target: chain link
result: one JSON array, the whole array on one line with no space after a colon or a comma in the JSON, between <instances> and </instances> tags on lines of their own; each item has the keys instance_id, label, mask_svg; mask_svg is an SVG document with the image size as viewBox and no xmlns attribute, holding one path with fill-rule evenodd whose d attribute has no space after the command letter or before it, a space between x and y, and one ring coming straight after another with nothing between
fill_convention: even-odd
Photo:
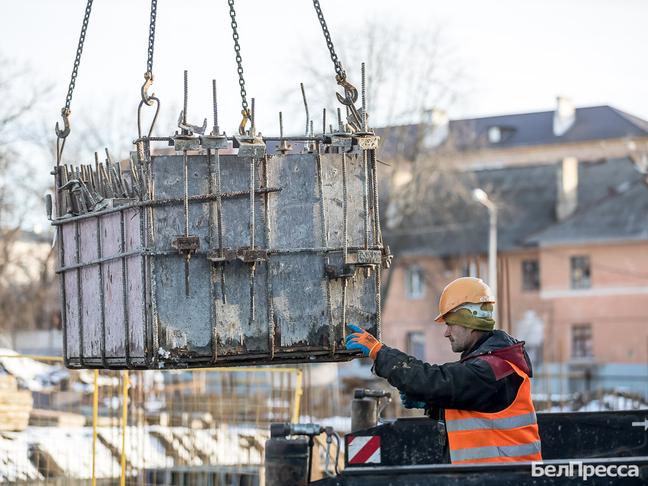
<instances>
[{"instance_id":1,"label":"chain link","mask_svg":"<svg viewBox=\"0 0 648 486\"><path fill-rule=\"evenodd\" d=\"M74 63L70 82L65 102L65 110L69 112L79 67L88 24L93 0L88 0L87 3L84 16Z\"/></svg>"},{"instance_id":2,"label":"chain link","mask_svg":"<svg viewBox=\"0 0 648 486\"><path fill-rule=\"evenodd\" d=\"M154 52L155 30L156 26L157 4L157 0L151 0L151 11L150 16L149 37L148 41L147 62L147 72L152 75L153 69L153 56Z\"/></svg>"},{"instance_id":3,"label":"chain link","mask_svg":"<svg viewBox=\"0 0 648 486\"><path fill-rule=\"evenodd\" d=\"M346 78L346 74L336 53L334 47L327 25L322 12L319 0L313 0L314 7L316 11L326 42L330 55L332 61L334 65L335 72L339 79L343 80Z\"/></svg>"},{"instance_id":4,"label":"chain link","mask_svg":"<svg viewBox=\"0 0 648 486\"><path fill-rule=\"evenodd\" d=\"M236 13L234 7L234 0L228 0L231 20L232 34L234 42L234 48L236 57L237 71L239 78L239 82L242 105L242 109L249 120L250 116L247 99L247 95L245 87L245 82L243 74L242 59L240 52L239 35L237 30Z\"/></svg>"}]
</instances>

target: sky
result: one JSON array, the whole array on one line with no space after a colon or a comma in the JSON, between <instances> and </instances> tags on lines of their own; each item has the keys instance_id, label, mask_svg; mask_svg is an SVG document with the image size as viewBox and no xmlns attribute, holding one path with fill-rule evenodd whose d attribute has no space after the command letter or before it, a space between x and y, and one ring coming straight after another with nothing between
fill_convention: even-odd
<instances>
[{"instance_id":1,"label":"sky","mask_svg":"<svg viewBox=\"0 0 648 486\"><path fill-rule=\"evenodd\" d=\"M333 40L361 28L368 21L383 22L423 36L440 28L442 47L453 53L448 59L464 72L455 101L447 107L451 119L554 109L556 95L569 96L577 106L608 104L648 120L648 63L644 61L648 44L648 0L520 0L370 1L320 0ZM240 120L240 104L227 0L159 0L154 65L155 81L152 90L161 100L161 117L168 122L159 135L169 135L181 107L183 69L189 69L189 123L200 124L206 116L211 127L211 78L217 78L219 88L220 126L232 135ZM332 66L311 0L236 0L237 17L248 94L256 98L258 128L266 135L278 135L277 112L283 109L288 133L303 125L299 82L307 80L303 65L310 65L321 71L330 70L331 97L335 89ZM145 0L95 0L72 104L73 116L94 116L98 126L114 126L115 118L126 126L125 133L136 135L136 110L145 69L150 2ZM38 121L53 126L64 103L86 0L0 0L0 55L31 68L31 85L52 87L49 96L38 108ZM347 66L357 79L358 66ZM414 54L411 63L422 62Z\"/></svg>"},{"instance_id":2,"label":"sky","mask_svg":"<svg viewBox=\"0 0 648 486\"><path fill-rule=\"evenodd\" d=\"M431 27L441 27L444 44L454 51L453 61L460 64L467 78L457 100L449 108L451 118L553 109L556 95L570 96L577 106L609 104L648 119L648 64L644 60L648 39L648 2L641 0L528 0L364 1L320 0L333 40L368 19L399 24L403 29L425 31ZM189 69L190 90L189 115L196 124L209 114L210 81L215 76L219 84L222 125L231 133L237 125L240 111L227 1L159 0L154 66L155 81L153 90L162 101L162 111L181 106L183 69ZM299 83L303 78L304 56L310 56L324 69L333 68L310 0L237 1L236 6L248 93L256 97L260 123L276 125L276 113L283 105L300 104ZM143 0L95 0L72 106L73 112L98 109L107 103L120 105L124 113L132 112L134 118L145 66L150 2ZM32 67L36 81L53 85L52 102L42 115L56 121L65 97L86 0L0 0L0 53Z\"/></svg>"}]
</instances>

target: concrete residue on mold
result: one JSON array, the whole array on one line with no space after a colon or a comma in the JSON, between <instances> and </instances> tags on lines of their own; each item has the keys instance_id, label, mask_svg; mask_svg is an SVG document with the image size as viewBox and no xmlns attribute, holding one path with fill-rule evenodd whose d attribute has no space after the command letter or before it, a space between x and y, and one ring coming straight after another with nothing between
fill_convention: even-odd
<instances>
[{"instance_id":1,"label":"concrete residue on mold","mask_svg":"<svg viewBox=\"0 0 648 486\"><path fill-rule=\"evenodd\" d=\"M240 305L236 304L223 303L219 298L215 302L215 309L218 325L218 334L223 341L232 340L238 341L240 339L242 318L240 310Z\"/></svg>"}]
</instances>

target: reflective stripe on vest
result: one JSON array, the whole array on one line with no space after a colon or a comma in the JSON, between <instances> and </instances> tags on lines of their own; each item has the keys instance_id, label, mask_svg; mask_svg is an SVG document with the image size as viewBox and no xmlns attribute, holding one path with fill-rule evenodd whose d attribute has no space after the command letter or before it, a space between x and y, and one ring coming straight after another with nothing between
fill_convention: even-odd
<instances>
[{"instance_id":1,"label":"reflective stripe on vest","mask_svg":"<svg viewBox=\"0 0 648 486\"><path fill-rule=\"evenodd\" d=\"M452 463L477 459L485 459L499 457L514 457L525 456L533 454L540 453L541 449L540 440L529 444L510 446L494 446L480 447L456 450L452 455Z\"/></svg>"},{"instance_id":2,"label":"reflective stripe on vest","mask_svg":"<svg viewBox=\"0 0 648 486\"><path fill-rule=\"evenodd\" d=\"M541 460L541 446L536 417L531 397L530 381L528 376L512 363L506 361L523 380L511 405L499 412L489 413L451 409L446 410L445 418L452 463L508 462Z\"/></svg>"},{"instance_id":3,"label":"reflective stripe on vest","mask_svg":"<svg viewBox=\"0 0 648 486\"><path fill-rule=\"evenodd\" d=\"M450 432L468 430L479 430L483 429L494 430L503 430L516 428L537 423L535 411L531 413L508 417L492 419L482 418L475 418L457 419L449 421L446 425L447 430Z\"/></svg>"}]
</instances>

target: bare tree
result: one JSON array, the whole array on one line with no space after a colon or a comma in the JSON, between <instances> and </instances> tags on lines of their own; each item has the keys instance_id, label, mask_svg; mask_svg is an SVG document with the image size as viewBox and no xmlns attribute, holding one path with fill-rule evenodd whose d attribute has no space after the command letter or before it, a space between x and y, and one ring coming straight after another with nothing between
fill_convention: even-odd
<instances>
[{"instance_id":1,"label":"bare tree","mask_svg":"<svg viewBox=\"0 0 648 486\"><path fill-rule=\"evenodd\" d=\"M454 52L445 44L441 30L433 26L424 31L408 29L399 24L373 20L356 29L336 33L334 40L336 51L347 71L347 79L359 89L361 77L360 71L361 63L365 61L367 85L366 95L371 127L419 123L424 115L431 107L449 107L457 95L464 75ZM335 84L333 68L329 63L312 64L312 54L301 56L308 61L302 67L306 75L306 86L313 105L327 107L327 111L334 112L338 105L334 97L335 90L339 89Z\"/></svg>"},{"instance_id":2,"label":"bare tree","mask_svg":"<svg viewBox=\"0 0 648 486\"><path fill-rule=\"evenodd\" d=\"M470 196L463 178L457 179L457 153L456 138L449 135L447 111L459 94L465 75L458 57L444 39L443 32L430 21L428 30L408 29L401 24L373 20L359 28L345 31L334 37L336 51L347 71L347 78L360 89L360 64L366 62L366 98L371 127L377 128L384 142L378 156L385 163L381 167L382 190L388 197L386 214L390 217L387 226L395 226L422 207L436 207L441 211L451 203ZM328 106L327 112L332 110L336 87L331 64L307 64L303 67L307 73L310 104ZM461 134L464 139L472 134ZM309 60L313 56L302 56Z\"/></svg>"},{"instance_id":3,"label":"bare tree","mask_svg":"<svg viewBox=\"0 0 648 486\"><path fill-rule=\"evenodd\" d=\"M347 78L360 89L360 67L362 62L366 62L366 98L371 127L377 128L384 141L378 157L387 164L381 167L381 179L388 194L391 211L402 216L425 203L440 202L427 190L441 179L452 178L456 170L456 146L448 134L447 111L459 94L465 75L458 57L445 40L441 29L430 22L428 30L410 29L402 25L381 19L371 21L358 28L337 33L334 39L337 53L347 71ZM327 111L335 113L334 92L339 89L335 84L332 65L308 63L303 67L307 74L307 88L310 104L314 106L328 106ZM466 191L453 182L451 194L443 194L443 200L466 197ZM313 56L301 56L309 60Z\"/></svg>"},{"instance_id":4,"label":"bare tree","mask_svg":"<svg viewBox=\"0 0 648 486\"><path fill-rule=\"evenodd\" d=\"M366 63L366 95L370 124L383 139L378 156L383 163L380 167L382 220L386 241L396 253L396 266L401 248L426 239L425 232L456 224L456 210L459 206L464 213L479 209L472 202L471 191L475 184L473 175L461 170L459 153L462 143L474 145L477 140L468 125L459 129L448 120L447 112L459 95L467 79L458 56L444 38L442 30L429 21L427 30L412 29L381 19L333 36L336 49L347 72L347 78L360 89L360 65ZM331 65L307 63L304 68L308 74L306 85L311 105L325 105L329 113L334 105L333 93L337 90ZM387 294L393 271L384 279L383 297ZM312 56L301 56L308 60Z\"/></svg>"},{"instance_id":5,"label":"bare tree","mask_svg":"<svg viewBox=\"0 0 648 486\"><path fill-rule=\"evenodd\" d=\"M55 300L53 290L53 253L47 239L25 231L24 227L31 211L42 204L41 196L46 188L38 183L34 174L39 170L44 171L44 167L36 167L32 158L35 148L32 144L27 126L31 126L38 106L48 96L49 88L30 87L31 71L6 58L0 57L0 330L12 333L18 328L33 327L50 319L49 313L55 312Z\"/></svg>"}]
</instances>

